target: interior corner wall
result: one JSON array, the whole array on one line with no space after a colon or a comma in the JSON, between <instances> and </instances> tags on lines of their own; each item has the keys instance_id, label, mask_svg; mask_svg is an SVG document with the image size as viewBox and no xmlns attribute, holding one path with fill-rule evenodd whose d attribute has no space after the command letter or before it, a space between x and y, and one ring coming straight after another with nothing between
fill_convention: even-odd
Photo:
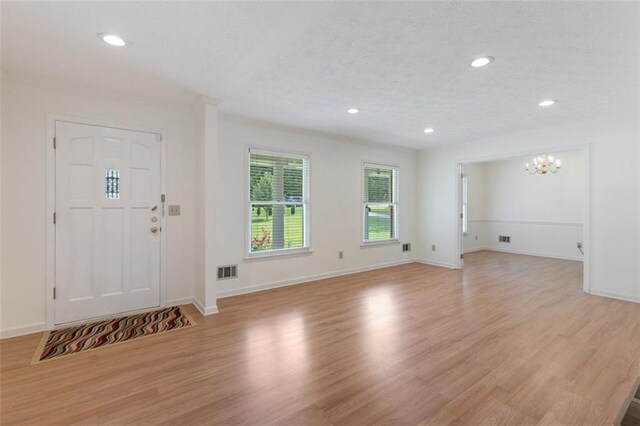
<instances>
[{"instance_id":1,"label":"interior corner wall","mask_svg":"<svg viewBox=\"0 0 640 426\"><path fill-rule=\"evenodd\" d=\"M407 149L364 144L347 138L341 139L316 133L274 126L221 115L219 122L219 195L217 253L219 265L238 264L238 278L218 281L218 296L222 297L342 274L413 261L415 251L402 253L400 244L361 247L362 211L362 162L367 161L399 166L400 240L417 245L416 186L416 151ZM279 257L247 259L248 235L247 227L248 169L248 151L251 146L269 150L308 153L310 160L310 227L311 253ZM339 260L338 251L343 251L345 257Z\"/></svg>"},{"instance_id":2,"label":"interior corner wall","mask_svg":"<svg viewBox=\"0 0 640 426\"><path fill-rule=\"evenodd\" d=\"M194 105L197 161L196 168L196 201L195 242L196 246L194 263L195 267L194 298L194 305L205 315L217 313L216 256L217 239L216 219L218 208L218 189L220 182L217 175L219 167L218 154L218 112L217 101L201 96Z\"/></svg>"},{"instance_id":3,"label":"interior corner wall","mask_svg":"<svg viewBox=\"0 0 640 426\"><path fill-rule=\"evenodd\" d=\"M583 241L590 255L589 277L591 293L640 302L639 243L639 162L640 136L637 109L620 113L503 135L454 146L445 146L421 151L419 158L419 210L422 216L419 222L420 256L427 262L456 267L457 245L456 164L460 162L490 160L500 157L513 157L530 152L544 153L561 151L563 147L568 150L580 145L588 145L590 150L589 215L588 240ZM438 246L437 251L430 251L431 244Z\"/></svg>"},{"instance_id":4,"label":"interior corner wall","mask_svg":"<svg viewBox=\"0 0 640 426\"><path fill-rule=\"evenodd\" d=\"M46 321L46 249L47 245L46 224L49 219L46 206L47 194L47 114L77 117L145 127L166 131L167 204L181 204L181 216L167 217L165 228L167 235L167 299L168 303L192 301L193 295L194 269L195 172L194 117L191 108L132 98L118 97L96 92L61 87L4 76L2 83L2 222L2 331L2 335L15 334L23 330L35 330L44 328Z\"/></svg>"},{"instance_id":5,"label":"interior corner wall","mask_svg":"<svg viewBox=\"0 0 640 426\"><path fill-rule=\"evenodd\" d=\"M194 303L203 310L206 305L206 280L205 261L206 234L200 231L205 227L205 183L204 179L206 166L205 147L205 133L206 119L203 105L198 102L193 106L194 121L195 151L196 153L194 166L196 178L194 184L195 195L194 206L194 272L193 291Z\"/></svg>"}]
</instances>

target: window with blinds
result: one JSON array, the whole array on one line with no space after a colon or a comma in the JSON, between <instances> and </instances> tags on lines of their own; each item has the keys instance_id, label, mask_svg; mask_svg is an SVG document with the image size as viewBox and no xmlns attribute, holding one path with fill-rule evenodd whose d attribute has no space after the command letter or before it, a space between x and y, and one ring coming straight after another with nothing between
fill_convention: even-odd
<instances>
[{"instance_id":1,"label":"window with blinds","mask_svg":"<svg viewBox=\"0 0 640 426\"><path fill-rule=\"evenodd\" d=\"M380 242L398 239L398 167L365 163L363 169L363 243Z\"/></svg>"},{"instance_id":2,"label":"window with blinds","mask_svg":"<svg viewBox=\"0 0 640 426\"><path fill-rule=\"evenodd\" d=\"M309 161L308 156L251 149L249 155L249 200L250 208L249 214L250 231L249 254L309 248L308 225L308 197Z\"/></svg>"}]
</instances>

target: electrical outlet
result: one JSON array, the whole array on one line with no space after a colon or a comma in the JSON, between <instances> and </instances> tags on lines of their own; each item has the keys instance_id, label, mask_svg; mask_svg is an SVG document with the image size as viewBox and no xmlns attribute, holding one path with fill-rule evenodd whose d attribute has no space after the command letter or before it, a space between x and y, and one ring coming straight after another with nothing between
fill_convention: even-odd
<instances>
[{"instance_id":1,"label":"electrical outlet","mask_svg":"<svg viewBox=\"0 0 640 426\"><path fill-rule=\"evenodd\" d=\"M343 251L339 251L338 256L339 259L343 259Z\"/></svg>"},{"instance_id":2,"label":"electrical outlet","mask_svg":"<svg viewBox=\"0 0 640 426\"><path fill-rule=\"evenodd\" d=\"M168 212L169 216L176 216L180 215L180 205L169 205L168 208Z\"/></svg>"},{"instance_id":3,"label":"electrical outlet","mask_svg":"<svg viewBox=\"0 0 640 426\"><path fill-rule=\"evenodd\" d=\"M432 245L431 247L432 251L436 251L436 245Z\"/></svg>"}]
</instances>

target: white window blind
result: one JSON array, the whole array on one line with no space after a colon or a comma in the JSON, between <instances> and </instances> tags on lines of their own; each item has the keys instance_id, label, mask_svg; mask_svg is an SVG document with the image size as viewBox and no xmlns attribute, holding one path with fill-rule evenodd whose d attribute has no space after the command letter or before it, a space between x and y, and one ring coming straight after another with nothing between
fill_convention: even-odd
<instances>
[{"instance_id":1,"label":"white window blind","mask_svg":"<svg viewBox=\"0 0 640 426\"><path fill-rule=\"evenodd\" d=\"M250 230L249 253L267 252L308 248L308 197L309 161L308 156L251 149L249 165L249 202L250 206L249 217Z\"/></svg>"},{"instance_id":2,"label":"white window blind","mask_svg":"<svg viewBox=\"0 0 640 426\"><path fill-rule=\"evenodd\" d=\"M398 239L398 167L365 163L363 169L363 243Z\"/></svg>"}]
</instances>

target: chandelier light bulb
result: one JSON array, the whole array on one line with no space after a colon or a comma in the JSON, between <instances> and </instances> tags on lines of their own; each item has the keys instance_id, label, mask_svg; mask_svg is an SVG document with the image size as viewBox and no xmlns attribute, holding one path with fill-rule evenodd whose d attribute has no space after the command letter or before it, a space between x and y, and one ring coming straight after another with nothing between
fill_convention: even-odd
<instances>
[{"instance_id":1,"label":"chandelier light bulb","mask_svg":"<svg viewBox=\"0 0 640 426\"><path fill-rule=\"evenodd\" d=\"M546 174L549 172L553 173L557 173L561 167L561 161L550 155L546 154L537 156L532 159L533 163L533 167L530 168L529 162L525 166L526 171L530 174Z\"/></svg>"}]
</instances>

